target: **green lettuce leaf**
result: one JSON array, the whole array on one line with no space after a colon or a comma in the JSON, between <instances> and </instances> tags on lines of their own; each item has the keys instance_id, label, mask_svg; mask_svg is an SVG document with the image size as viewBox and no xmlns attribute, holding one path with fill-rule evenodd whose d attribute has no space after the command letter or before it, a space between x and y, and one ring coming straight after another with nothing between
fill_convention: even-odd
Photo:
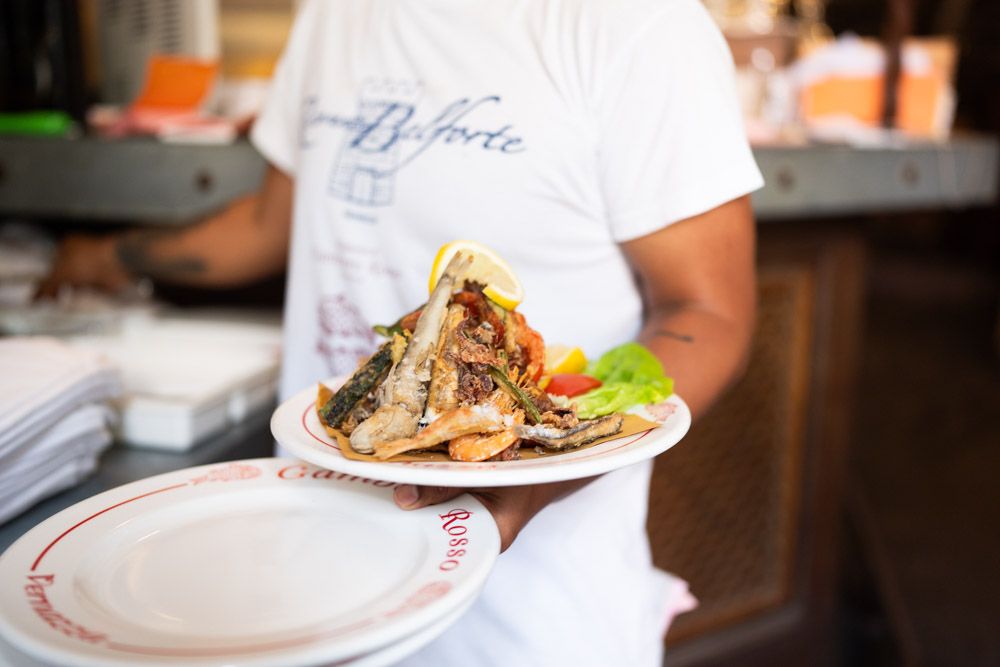
<instances>
[{"instance_id":1,"label":"green lettuce leaf","mask_svg":"<svg viewBox=\"0 0 1000 667\"><path fill-rule=\"evenodd\" d=\"M609 350L597 360L588 365L586 373L602 381L603 385L576 398L577 412L581 418L588 419L625 410L634 406L660 402L673 394L673 380L665 376L661 363L650 351L640 344L629 342Z\"/></svg>"}]
</instances>

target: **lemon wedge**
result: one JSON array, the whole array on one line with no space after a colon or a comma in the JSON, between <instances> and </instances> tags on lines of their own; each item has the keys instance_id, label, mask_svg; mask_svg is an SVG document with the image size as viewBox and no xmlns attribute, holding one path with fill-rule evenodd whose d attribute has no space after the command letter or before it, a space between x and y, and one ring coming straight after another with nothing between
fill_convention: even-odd
<instances>
[{"instance_id":1,"label":"lemon wedge","mask_svg":"<svg viewBox=\"0 0 1000 667\"><path fill-rule=\"evenodd\" d=\"M547 375L566 374L575 374L582 373L587 365L587 360L581 348L555 344L546 346L545 362L545 371Z\"/></svg>"},{"instance_id":2,"label":"lemon wedge","mask_svg":"<svg viewBox=\"0 0 1000 667\"><path fill-rule=\"evenodd\" d=\"M523 301L524 293L523 288L509 265L493 251L485 246L476 242L467 240L458 240L442 245L434 259L429 280L429 292L433 290L452 257L459 252L472 256L473 261L466 273L465 278L485 285L483 292L487 297L507 310L513 310Z\"/></svg>"}]
</instances>

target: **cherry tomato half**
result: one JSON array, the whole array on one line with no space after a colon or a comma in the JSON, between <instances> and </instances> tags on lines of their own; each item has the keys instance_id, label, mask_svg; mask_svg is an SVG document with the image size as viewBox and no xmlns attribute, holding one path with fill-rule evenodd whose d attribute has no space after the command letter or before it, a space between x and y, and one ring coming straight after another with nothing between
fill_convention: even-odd
<instances>
[{"instance_id":1,"label":"cherry tomato half","mask_svg":"<svg viewBox=\"0 0 1000 667\"><path fill-rule=\"evenodd\" d=\"M583 374L557 374L552 376L550 381L544 390L550 394L571 397L582 394L592 389L599 387L602 383L594 377Z\"/></svg>"}]
</instances>

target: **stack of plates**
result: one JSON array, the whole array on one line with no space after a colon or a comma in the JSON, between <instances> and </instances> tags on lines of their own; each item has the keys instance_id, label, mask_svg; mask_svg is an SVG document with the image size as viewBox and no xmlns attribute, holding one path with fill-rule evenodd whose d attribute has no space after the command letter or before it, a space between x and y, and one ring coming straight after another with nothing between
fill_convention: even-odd
<instances>
[{"instance_id":1,"label":"stack of plates","mask_svg":"<svg viewBox=\"0 0 1000 667\"><path fill-rule=\"evenodd\" d=\"M0 524L41 499L77 483L96 468L98 456L112 441L109 425L113 417L106 403L120 392L120 382L116 371L100 355L90 351L76 349L54 339L41 337L0 339Z\"/></svg>"},{"instance_id":2,"label":"stack of plates","mask_svg":"<svg viewBox=\"0 0 1000 667\"><path fill-rule=\"evenodd\" d=\"M35 527L0 556L0 631L8 661L15 665L216 665L388 665L421 648L457 619L477 596L499 552L499 533L488 511L468 494L441 505L409 512L397 509L392 500L393 483L337 473L291 459L259 459L187 469L134 482L83 501Z\"/></svg>"},{"instance_id":3,"label":"stack of plates","mask_svg":"<svg viewBox=\"0 0 1000 667\"><path fill-rule=\"evenodd\" d=\"M142 480L85 500L35 527L0 557L0 644L13 664L98 667L108 665L328 665L375 666L391 664L418 650L450 626L475 601L499 552L499 534L489 511L469 494L422 510L402 511L392 502L392 490L399 482L459 487L535 484L602 474L652 457L679 441L691 423L685 402L674 395L659 427L554 457L508 462L374 462L349 460L326 434L315 415L315 389L309 389L283 403L272 417L272 431L281 444L303 459L260 459L192 468Z\"/></svg>"}]
</instances>

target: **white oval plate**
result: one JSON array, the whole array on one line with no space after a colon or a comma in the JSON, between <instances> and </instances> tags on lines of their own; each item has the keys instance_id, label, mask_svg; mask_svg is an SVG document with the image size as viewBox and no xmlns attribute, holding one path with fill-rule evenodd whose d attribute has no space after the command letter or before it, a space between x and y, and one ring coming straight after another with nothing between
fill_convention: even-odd
<instances>
[{"instance_id":1,"label":"white oval plate","mask_svg":"<svg viewBox=\"0 0 1000 667\"><path fill-rule=\"evenodd\" d=\"M445 617L413 635L372 653L332 665L326 667L384 667L395 664L417 652L439 636L460 618L476 600L472 598L465 602L462 607L450 613Z\"/></svg>"},{"instance_id":2,"label":"white oval plate","mask_svg":"<svg viewBox=\"0 0 1000 667\"><path fill-rule=\"evenodd\" d=\"M344 457L337 442L326 433L315 410L316 390L309 387L279 406L272 417L271 424L272 434L285 449L297 457L328 469L344 473L399 483L466 488L494 487L544 483L583 478L605 473L654 457L676 444L687 432L691 423L690 411L682 399L675 394L668 399L675 410L658 428L604 442L595 446L554 456L503 462L386 462L358 461ZM333 388L339 387L345 378L336 378L324 383ZM634 412L652 421L653 417L642 408Z\"/></svg>"},{"instance_id":3,"label":"white oval plate","mask_svg":"<svg viewBox=\"0 0 1000 667\"><path fill-rule=\"evenodd\" d=\"M417 652L439 636L462 616L474 602L476 598L471 598L459 608L412 635L373 652L354 658L327 664L326 667L385 667L392 665ZM34 659L15 649L0 638L0 664L9 667L51 667L51 664Z\"/></svg>"},{"instance_id":4,"label":"white oval plate","mask_svg":"<svg viewBox=\"0 0 1000 667\"><path fill-rule=\"evenodd\" d=\"M462 607L478 594L499 552L499 536L489 511L468 495L438 506L408 512L397 509L392 500L392 483L340 474L290 459L259 459L187 469L138 481L92 497L57 514L28 532L0 557L0 634L17 649L53 664L93 667L108 665L316 665L365 656L426 630Z\"/></svg>"}]
</instances>

